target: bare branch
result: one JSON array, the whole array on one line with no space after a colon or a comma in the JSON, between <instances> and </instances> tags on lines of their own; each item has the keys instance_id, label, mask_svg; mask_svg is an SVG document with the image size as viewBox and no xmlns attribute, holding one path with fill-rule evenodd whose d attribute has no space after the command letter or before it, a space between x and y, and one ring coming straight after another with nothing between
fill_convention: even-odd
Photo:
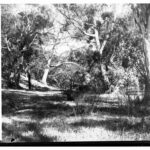
<instances>
[{"instance_id":1,"label":"bare branch","mask_svg":"<svg viewBox=\"0 0 150 150\"><path fill-rule=\"evenodd\" d=\"M68 61L65 62L63 62L58 64L54 66L50 66L55 68L52 69L55 69L62 66L66 64L69 64L74 65L85 71L87 69L77 63Z\"/></svg>"},{"instance_id":2,"label":"bare branch","mask_svg":"<svg viewBox=\"0 0 150 150\"><path fill-rule=\"evenodd\" d=\"M141 23L139 17L137 16L138 10L139 9L137 9L133 7L132 6L134 13L133 13L135 21L138 26L140 30L144 37L145 33L144 28Z\"/></svg>"},{"instance_id":3,"label":"bare branch","mask_svg":"<svg viewBox=\"0 0 150 150\"><path fill-rule=\"evenodd\" d=\"M86 24L91 26L95 28L97 27L93 24L89 23L86 22Z\"/></svg>"},{"instance_id":4,"label":"bare branch","mask_svg":"<svg viewBox=\"0 0 150 150\"><path fill-rule=\"evenodd\" d=\"M86 32L85 30L84 32L83 25L84 24L82 24L74 18L70 18L72 17L66 15L65 13L58 9L57 10L68 20L72 22L71 23L84 34L88 36L95 37L95 34L91 34ZM74 23L76 22L79 26L78 26ZM94 26L93 23L92 25ZM74 20L72 21L70 20Z\"/></svg>"},{"instance_id":5,"label":"bare branch","mask_svg":"<svg viewBox=\"0 0 150 150\"><path fill-rule=\"evenodd\" d=\"M90 34L84 31L83 32L84 34L88 36L95 37L95 34Z\"/></svg>"},{"instance_id":6,"label":"bare branch","mask_svg":"<svg viewBox=\"0 0 150 150\"><path fill-rule=\"evenodd\" d=\"M29 48L33 43L34 41L37 36L37 35L36 33L32 41L29 45Z\"/></svg>"},{"instance_id":7,"label":"bare branch","mask_svg":"<svg viewBox=\"0 0 150 150\"><path fill-rule=\"evenodd\" d=\"M143 76L145 76L145 73L142 73L141 68L140 70L139 65L135 65L136 68L139 73Z\"/></svg>"},{"instance_id":8,"label":"bare branch","mask_svg":"<svg viewBox=\"0 0 150 150\"><path fill-rule=\"evenodd\" d=\"M100 49L100 54L102 55L104 48L107 42L107 40L104 40L102 45Z\"/></svg>"},{"instance_id":9,"label":"bare branch","mask_svg":"<svg viewBox=\"0 0 150 150\"><path fill-rule=\"evenodd\" d=\"M8 47L2 47L2 49L8 49Z\"/></svg>"},{"instance_id":10,"label":"bare branch","mask_svg":"<svg viewBox=\"0 0 150 150\"><path fill-rule=\"evenodd\" d=\"M8 50L11 51L10 47L9 46L9 40L7 40L7 36L5 39Z\"/></svg>"}]
</instances>

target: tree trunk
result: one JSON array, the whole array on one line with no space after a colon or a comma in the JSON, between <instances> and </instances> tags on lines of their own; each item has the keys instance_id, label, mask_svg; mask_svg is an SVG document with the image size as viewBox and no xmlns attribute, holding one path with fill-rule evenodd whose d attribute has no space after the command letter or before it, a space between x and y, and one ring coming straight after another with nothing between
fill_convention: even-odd
<instances>
[{"instance_id":1,"label":"tree trunk","mask_svg":"<svg viewBox=\"0 0 150 150\"><path fill-rule=\"evenodd\" d=\"M95 38L97 50L101 53L99 54L102 55L102 51L100 51L101 45L99 39L99 34L96 28L95 31Z\"/></svg>"},{"instance_id":2,"label":"tree trunk","mask_svg":"<svg viewBox=\"0 0 150 150\"><path fill-rule=\"evenodd\" d=\"M150 102L148 102L150 99L150 83L149 79L146 79L145 83L145 87L144 98L143 102L146 104ZM146 83L146 81L147 81L147 82Z\"/></svg>"},{"instance_id":3,"label":"tree trunk","mask_svg":"<svg viewBox=\"0 0 150 150\"><path fill-rule=\"evenodd\" d=\"M31 89L31 76L30 71L27 72L28 80L28 85L30 91Z\"/></svg>"},{"instance_id":4,"label":"tree trunk","mask_svg":"<svg viewBox=\"0 0 150 150\"><path fill-rule=\"evenodd\" d=\"M109 86L110 85L109 78L108 78L106 70L104 65L102 64L101 63L101 68L103 79L104 77L104 82Z\"/></svg>"},{"instance_id":5,"label":"tree trunk","mask_svg":"<svg viewBox=\"0 0 150 150\"><path fill-rule=\"evenodd\" d=\"M43 82L46 86L47 84L47 79L49 71L49 68L47 68L44 70L44 74L42 78L42 84Z\"/></svg>"},{"instance_id":6,"label":"tree trunk","mask_svg":"<svg viewBox=\"0 0 150 150\"><path fill-rule=\"evenodd\" d=\"M142 5L139 5L140 9L142 9L142 12L144 13L140 13L140 10L137 8L138 9L134 8L133 7L135 21L139 28L141 33L142 33L143 37L144 45L144 63L146 71L144 78L145 76L145 91L143 103L144 102L145 104L150 102L148 102L150 98L150 8L148 4L146 5L144 5L142 4L143 7L140 6ZM145 24L142 19L142 22L141 19L139 19L143 17L145 21Z\"/></svg>"},{"instance_id":7,"label":"tree trunk","mask_svg":"<svg viewBox=\"0 0 150 150\"><path fill-rule=\"evenodd\" d=\"M15 84L16 88L20 88L19 84L20 80L20 76L22 68L22 65L19 65L19 68L16 69L15 74Z\"/></svg>"},{"instance_id":8,"label":"tree trunk","mask_svg":"<svg viewBox=\"0 0 150 150\"><path fill-rule=\"evenodd\" d=\"M145 61L146 73L147 71L145 82L145 88L144 101L145 103L149 103L150 99L150 14L147 18L147 38L144 38L144 47Z\"/></svg>"},{"instance_id":9,"label":"tree trunk","mask_svg":"<svg viewBox=\"0 0 150 150\"><path fill-rule=\"evenodd\" d=\"M108 40L104 40L102 44L102 46L99 39L99 34L96 28L95 30L95 40L97 49L99 52L100 53L100 57L102 57L104 48L105 48L107 41ZM104 64L101 62L100 61L101 74L103 78L103 81L105 85L104 86L105 88L103 89L107 89L106 86L106 85L109 86L110 84L109 79L108 79L106 70Z\"/></svg>"},{"instance_id":10,"label":"tree trunk","mask_svg":"<svg viewBox=\"0 0 150 150\"><path fill-rule=\"evenodd\" d=\"M145 80L145 90L143 103L144 101L145 105L147 103L149 103L150 97L150 43L146 38L145 41L145 45L144 49L145 59L146 75Z\"/></svg>"},{"instance_id":11,"label":"tree trunk","mask_svg":"<svg viewBox=\"0 0 150 150\"><path fill-rule=\"evenodd\" d=\"M51 59L49 59L45 69L44 72L42 79L42 84L43 82L46 86L47 84L47 79L49 71L49 67L51 63Z\"/></svg>"},{"instance_id":12,"label":"tree trunk","mask_svg":"<svg viewBox=\"0 0 150 150\"><path fill-rule=\"evenodd\" d=\"M15 80L15 84L16 88L19 88L20 74L20 71L16 76Z\"/></svg>"}]
</instances>

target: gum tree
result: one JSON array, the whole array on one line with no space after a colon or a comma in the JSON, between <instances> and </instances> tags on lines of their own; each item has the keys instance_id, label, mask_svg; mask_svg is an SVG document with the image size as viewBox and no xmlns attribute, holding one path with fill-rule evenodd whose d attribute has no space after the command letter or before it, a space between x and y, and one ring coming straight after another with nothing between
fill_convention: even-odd
<instances>
[{"instance_id":1,"label":"gum tree","mask_svg":"<svg viewBox=\"0 0 150 150\"><path fill-rule=\"evenodd\" d=\"M143 42L143 48L144 60L143 64L145 71L144 76L143 74L144 78L145 88L144 101L145 103L149 103L148 102L150 98L150 4L139 4L135 5L132 5L133 13L135 21L136 24L138 28L142 38Z\"/></svg>"},{"instance_id":2,"label":"gum tree","mask_svg":"<svg viewBox=\"0 0 150 150\"><path fill-rule=\"evenodd\" d=\"M11 79L15 81L15 86L19 88L20 74L24 72L26 73L28 77L29 89L31 89L31 70L32 66L31 65L33 61L34 56L37 56L39 51L42 50L43 38L48 34L47 30L45 33L44 29L48 27L49 28L53 25L51 20L47 14L46 16L46 11L43 11L44 7L40 7L32 5L29 6L33 9L29 11L20 10L19 12L15 13L14 14L15 5L3 5L2 8L2 58L3 62L2 69L7 68L9 69L8 79L6 80L11 80ZM12 8L11 10L8 8ZM10 58L9 60L6 58Z\"/></svg>"}]
</instances>

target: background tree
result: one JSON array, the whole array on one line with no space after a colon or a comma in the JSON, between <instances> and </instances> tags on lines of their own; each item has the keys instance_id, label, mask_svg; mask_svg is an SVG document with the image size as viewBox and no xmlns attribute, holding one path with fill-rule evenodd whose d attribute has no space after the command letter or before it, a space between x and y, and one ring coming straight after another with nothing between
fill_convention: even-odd
<instances>
[{"instance_id":1,"label":"background tree","mask_svg":"<svg viewBox=\"0 0 150 150\"><path fill-rule=\"evenodd\" d=\"M134 13L136 20L136 24L133 20L132 14L121 17L115 17L115 11L107 5L83 4L85 5L70 4L50 5L46 6L32 5L26 5L32 7L32 10L25 11L21 10L14 14L13 9L17 6L5 5L2 8L2 60L3 78L12 83L17 87L19 86L20 76L27 74L29 81L28 79L29 90L31 87L31 78L42 82L47 86L52 84L64 89L71 88L72 84L76 84L80 83L84 85L84 80L86 80L86 75L90 75L90 81L87 85L91 88L90 90L97 93L101 93L119 90L120 82L124 82L124 89L127 87L126 79L130 80L133 75L138 83L134 85L142 86L138 84L139 83L147 83L147 75L148 67L145 67L145 63L148 62L146 55L143 50L143 45L140 41L147 38L146 33L144 35L142 30L144 26L140 25L138 30L136 26L139 16L136 15L141 8L141 5L137 7L134 7ZM66 52L66 57L58 55L59 51L66 51L65 43L68 47L69 52ZM74 71L70 68L78 68L79 72ZM146 11L143 7L146 5L142 5L142 9ZM74 42L74 46L70 45ZM84 68L80 70L79 68Z\"/></svg>"},{"instance_id":2,"label":"background tree","mask_svg":"<svg viewBox=\"0 0 150 150\"><path fill-rule=\"evenodd\" d=\"M106 10L107 6L105 5L96 5L92 4L90 5L86 4L84 5L80 5L72 4L68 5L64 4L66 5L61 5L57 6L57 10L65 17L66 21L64 25L65 30L68 30L73 38L81 39L86 41L89 46L89 49L96 51L94 55L99 57L99 62L96 64L100 66L96 69L98 69L99 75L97 76L101 77L98 79L101 80L102 84L105 88L105 90L104 91L109 88L110 84L109 80L107 76L107 71L108 69L106 61L106 47L108 43L111 38L112 33L114 24L114 19L113 12L109 11ZM70 32L73 31L75 32Z\"/></svg>"},{"instance_id":3,"label":"background tree","mask_svg":"<svg viewBox=\"0 0 150 150\"><path fill-rule=\"evenodd\" d=\"M114 11L109 11L107 5L98 5L90 4L80 5L72 4L68 5L64 4L65 5L56 5L57 9L62 15L65 19L64 30L67 30L72 38L75 38L82 41L86 41L86 47L85 54L78 52L83 55L80 56L74 53L76 59L72 60L79 63L86 67L88 72L91 74L92 78L91 82L91 86L95 87L94 91L101 93L107 91L111 87L111 83L109 73L111 71L115 72L118 67L122 66L126 69L130 66L131 67L131 58L130 60L130 64L128 64L130 55L132 55L136 58L135 54L132 49L139 48L141 47L134 44L134 40L137 40L136 33L131 32L133 29L131 23L131 18L130 16L119 18L114 18ZM128 49L132 50L129 53ZM133 34L135 38L132 38ZM82 58L82 62L80 58Z\"/></svg>"},{"instance_id":4,"label":"background tree","mask_svg":"<svg viewBox=\"0 0 150 150\"><path fill-rule=\"evenodd\" d=\"M3 56L2 54L2 59L5 59L7 54L11 57L12 61L12 62L6 59L6 60L11 67L12 64L11 72L9 68L10 74L9 72L8 78L10 78L14 79L17 87L19 86L20 74L25 71L28 75L29 78L31 73L31 72L30 68L33 61L33 57L38 55L38 52L42 49L41 45L43 44L43 38L48 35L46 34L48 33L43 30L47 27L51 27L52 23L48 15L45 15L46 11L43 11L43 7L40 8L36 7L37 8L33 11L27 12L19 12L18 14L14 15L6 11L2 11L2 42L2 50ZM29 85L31 85L30 81L30 77L29 80ZM4 5L2 9L6 9ZM6 18L9 16L11 18ZM28 87L31 88L31 86Z\"/></svg>"},{"instance_id":5,"label":"background tree","mask_svg":"<svg viewBox=\"0 0 150 150\"><path fill-rule=\"evenodd\" d=\"M136 24L139 30L139 35L140 33L143 43L143 49L142 47L144 58L144 62L141 63L145 64L143 66L144 74L143 74L145 86L145 91L144 102L147 103L148 103L148 101L150 97L149 90L150 92L150 5L148 4L137 4L136 6L132 5L133 13L135 21Z\"/></svg>"}]
</instances>

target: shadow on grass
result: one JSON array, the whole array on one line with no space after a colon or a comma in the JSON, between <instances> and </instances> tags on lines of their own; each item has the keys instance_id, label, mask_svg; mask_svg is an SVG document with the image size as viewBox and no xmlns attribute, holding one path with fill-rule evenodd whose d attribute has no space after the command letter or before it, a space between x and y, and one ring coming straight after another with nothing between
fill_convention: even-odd
<instances>
[{"instance_id":1,"label":"shadow on grass","mask_svg":"<svg viewBox=\"0 0 150 150\"><path fill-rule=\"evenodd\" d=\"M143 124L140 122L132 122L131 120L129 121L128 119L118 118L112 118L114 119L101 120L97 121L99 120L86 119L80 120L82 121L75 122L69 125L71 125L71 126L76 128L79 127L102 127L108 130L113 131L119 131L123 130L125 131L129 131L140 132L138 133L144 132L149 133L150 131L150 125L148 124L144 124L145 126L144 130L143 128Z\"/></svg>"},{"instance_id":2,"label":"shadow on grass","mask_svg":"<svg viewBox=\"0 0 150 150\"><path fill-rule=\"evenodd\" d=\"M44 136L41 132L42 127L37 123L32 123L34 122L28 123L21 123L20 125L20 122L16 122L12 124L10 124L12 125L3 123L2 125L3 137L3 142L11 142L11 139L14 139L14 142L52 142L57 141L57 137L49 137L45 135ZM29 132L32 132L32 135L28 135ZM24 133L25 135L22 134Z\"/></svg>"},{"instance_id":3,"label":"shadow on grass","mask_svg":"<svg viewBox=\"0 0 150 150\"><path fill-rule=\"evenodd\" d=\"M42 125L38 123L38 120L46 118L58 117L63 116L69 117L70 116L76 116L72 109L78 110L76 115L84 115L84 111L89 109L90 111L90 106L86 106L82 105L78 109L74 106L65 103L63 102L67 100L62 95L58 95L56 94L48 96L25 95L20 93L19 94L15 93L3 93L2 91L2 114L7 117L16 116L20 118L21 117L28 116L31 120L33 119L37 122L28 122L28 123L19 121L17 122L15 121L11 124L5 124L3 122L3 135L5 140L7 138L6 137L18 139L19 143L20 141L31 142L49 142L56 141L58 137L46 137L48 136L42 134L41 131L44 127ZM83 126L86 127L99 127L97 126L103 127L109 130L115 131L124 129L125 131L133 130L139 133L142 129L142 125L139 123L134 123L134 124L128 120L123 119L123 118L118 119L112 118L114 119L100 120L101 121L95 120L88 120L84 119L79 122L75 122L69 125L74 128ZM99 105L94 108L94 112L97 113L103 114L103 113L111 116L113 115L124 116L128 116L128 109L125 107L106 107ZM31 131L32 130L33 134L32 136L25 136L21 133ZM134 116L140 116L141 114L139 111L135 112ZM150 132L149 126L146 127L146 132ZM87 115L91 112L89 111L88 110L86 115ZM9 139L5 141L10 141L10 139Z\"/></svg>"},{"instance_id":4,"label":"shadow on grass","mask_svg":"<svg viewBox=\"0 0 150 150\"><path fill-rule=\"evenodd\" d=\"M45 117L51 117L63 115L71 116L75 115L72 109L78 110L77 115L81 115L84 114L85 110L89 110L85 112L90 113L90 107L92 106L87 106L81 105L83 106L78 106L79 108L77 109L76 106L73 106L63 103L66 99L67 98L62 95L58 95L56 94L48 96L42 96L36 95L38 96L29 95L25 95L13 93L2 93L2 114L6 116L17 115L29 115L31 119L32 118L37 119L41 119ZM101 104L100 103L98 107L97 105L94 109L94 112L99 112L103 114L104 113L110 115L129 116L129 112L127 107L111 107L111 105L108 107L101 106ZM133 113L132 114L132 115L137 117L143 115L143 112L141 112L137 110ZM145 111L144 111L145 114L147 112Z\"/></svg>"},{"instance_id":5,"label":"shadow on grass","mask_svg":"<svg viewBox=\"0 0 150 150\"><path fill-rule=\"evenodd\" d=\"M53 109L56 114L55 110L59 109L58 108L61 110L65 110L69 107L59 104L53 104L53 102L60 102L64 100L64 97L59 95L43 96L45 97L41 96L42 97L38 96L24 95L12 93L11 94L6 93L2 93L2 114L5 115L12 115L19 114L18 110L19 111L22 110L22 111L24 110L23 114L27 114L32 115L36 117L40 116L40 114L42 118L45 112L52 114L53 114ZM33 110L32 111L32 113L27 111L29 109ZM21 112L20 113L21 115ZM46 115L48 114L45 114Z\"/></svg>"},{"instance_id":6,"label":"shadow on grass","mask_svg":"<svg viewBox=\"0 0 150 150\"><path fill-rule=\"evenodd\" d=\"M139 108L137 109L138 108L134 109L136 108L129 109L128 106L119 106L117 107L100 107L100 108L98 107L94 109L94 112L98 112L101 111L99 112L108 114L112 115L125 116L143 117L141 116L144 116L149 115L149 111L144 109L143 110Z\"/></svg>"}]
</instances>

